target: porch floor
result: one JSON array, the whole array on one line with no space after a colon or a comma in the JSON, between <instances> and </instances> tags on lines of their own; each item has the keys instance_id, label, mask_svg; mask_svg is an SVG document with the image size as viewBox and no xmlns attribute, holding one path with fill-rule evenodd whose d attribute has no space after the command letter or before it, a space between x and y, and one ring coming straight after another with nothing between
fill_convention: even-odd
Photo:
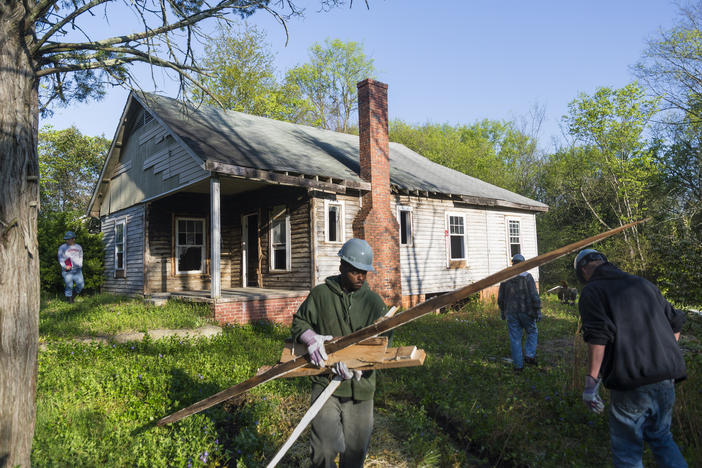
<instances>
[{"instance_id":1,"label":"porch floor","mask_svg":"<svg viewBox=\"0 0 702 468\"><path fill-rule=\"evenodd\" d=\"M243 302L303 296L308 294L309 290L299 290L277 289L248 287L246 288L221 288L221 296L216 302L220 303L227 302ZM213 303L215 300L210 297L210 290L190 290L186 291L176 291L161 293L155 293L151 294L151 298L178 298L188 301Z\"/></svg>"}]
</instances>

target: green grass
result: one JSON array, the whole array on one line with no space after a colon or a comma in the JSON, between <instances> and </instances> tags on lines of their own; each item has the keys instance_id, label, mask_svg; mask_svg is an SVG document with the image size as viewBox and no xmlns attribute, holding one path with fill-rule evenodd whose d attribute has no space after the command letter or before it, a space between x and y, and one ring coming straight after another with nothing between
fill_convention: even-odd
<instances>
[{"instance_id":1,"label":"green grass","mask_svg":"<svg viewBox=\"0 0 702 468\"><path fill-rule=\"evenodd\" d=\"M263 466L279 448L308 406L309 385L306 379L281 379L258 387L241 400L222 404L163 429L150 426L154 420L252 376L258 367L276 362L289 329L269 324L226 327L222 336L195 340L169 339L121 345L84 344L65 339L76 336L114 334L122 331L197 326L206 323L207 307L173 303L158 309L133 300L101 295L83 298L73 306L50 300L42 301L41 332L45 347L40 353L37 395L37 420L32 458L32 466ZM489 467L502 462L509 466L557 467L609 465L608 418L589 413L580 402L585 356L583 343L577 336L577 309L546 300L539 338L539 369L528 368L518 376L502 358L510 355L506 327L493 306L471 303L459 312L427 316L395 331L395 346L415 344L428 354L424 367L388 370L380 375L376 397L376 424L367 466L473 466L466 453L478 454ZM702 320L693 316L686 326L682 342L688 366L688 381L678 385L673 431L691 466L702 466L700 371L702 367ZM303 466L308 463L307 435L303 435L280 466Z\"/></svg>"},{"instance_id":2,"label":"green grass","mask_svg":"<svg viewBox=\"0 0 702 468\"><path fill-rule=\"evenodd\" d=\"M40 336L44 341L48 340L86 336L104 336L127 332L161 328L197 328L208 323L209 310L201 304L190 303L171 300L165 306L159 307L126 297L104 294L98 294L91 296L80 296L74 304L69 304L61 297L43 296L41 302L40 325Z\"/></svg>"}]
</instances>

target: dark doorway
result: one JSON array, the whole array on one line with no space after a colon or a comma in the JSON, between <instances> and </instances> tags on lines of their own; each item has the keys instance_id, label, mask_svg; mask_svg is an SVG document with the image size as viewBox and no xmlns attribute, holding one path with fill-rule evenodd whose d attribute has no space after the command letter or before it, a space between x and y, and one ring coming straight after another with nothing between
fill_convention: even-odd
<instances>
[{"instance_id":1,"label":"dark doorway","mask_svg":"<svg viewBox=\"0 0 702 468\"><path fill-rule=\"evenodd\" d=\"M245 215L243 224L244 230L244 260L245 276L244 287L258 287L259 242L258 235L258 214Z\"/></svg>"}]
</instances>

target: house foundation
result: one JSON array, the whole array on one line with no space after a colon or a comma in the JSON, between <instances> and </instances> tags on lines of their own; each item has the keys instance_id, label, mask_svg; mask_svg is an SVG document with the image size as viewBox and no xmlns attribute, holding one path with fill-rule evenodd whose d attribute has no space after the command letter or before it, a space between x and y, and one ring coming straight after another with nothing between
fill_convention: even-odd
<instances>
[{"instance_id":1,"label":"house foundation","mask_svg":"<svg viewBox=\"0 0 702 468\"><path fill-rule=\"evenodd\" d=\"M300 305L307 298L306 292L304 295L295 297L288 297L257 299L245 301L214 301L209 305L215 319L221 324L246 324L262 320L286 325L290 325L294 314Z\"/></svg>"}]
</instances>

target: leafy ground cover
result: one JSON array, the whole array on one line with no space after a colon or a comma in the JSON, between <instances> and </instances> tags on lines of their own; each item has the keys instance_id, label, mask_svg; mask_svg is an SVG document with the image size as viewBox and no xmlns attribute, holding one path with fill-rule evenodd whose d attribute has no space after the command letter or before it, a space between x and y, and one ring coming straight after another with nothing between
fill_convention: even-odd
<instances>
[{"instance_id":1,"label":"leafy ground cover","mask_svg":"<svg viewBox=\"0 0 702 468\"><path fill-rule=\"evenodd\" d=\"M230 401L163 429L151 426L156 419L252 376L259 366L276 362L289 329L267 323L225 327L222 336L185 340L176 338L127 344L84 344L69 338L157 328L195 327L206 323L207 308L175 302L159 309L130 299L101 295L82 298L72 306L53 300L44 300L41 313L41 335L45 344L39 356L36 429L32 460L33 466L261 466L275 453L307 408L309 387L306 379L283 379L260 386L238 401ZM577 309L546 300L544 319L540 324L539 366L516 376L504 358L509 354L505 327L493 306L470 303L460 311L428 316L395 331L395 345L414 344L428 351L424 367L386 371L380 376L376 401L376 423L367 467L404 466L607 466L609 459L606 417L588 413L580 402L585 353L577 331ZM686 352L689 380L678 386L674 433L692 467L702 463L700 370L702 366L702 321L693 316L686 326L682 343ZM280 466L304 466L308 463L307 435L297 442ZM479 460L467 454L479 453Z\"/></svg>"}]
</instances>

